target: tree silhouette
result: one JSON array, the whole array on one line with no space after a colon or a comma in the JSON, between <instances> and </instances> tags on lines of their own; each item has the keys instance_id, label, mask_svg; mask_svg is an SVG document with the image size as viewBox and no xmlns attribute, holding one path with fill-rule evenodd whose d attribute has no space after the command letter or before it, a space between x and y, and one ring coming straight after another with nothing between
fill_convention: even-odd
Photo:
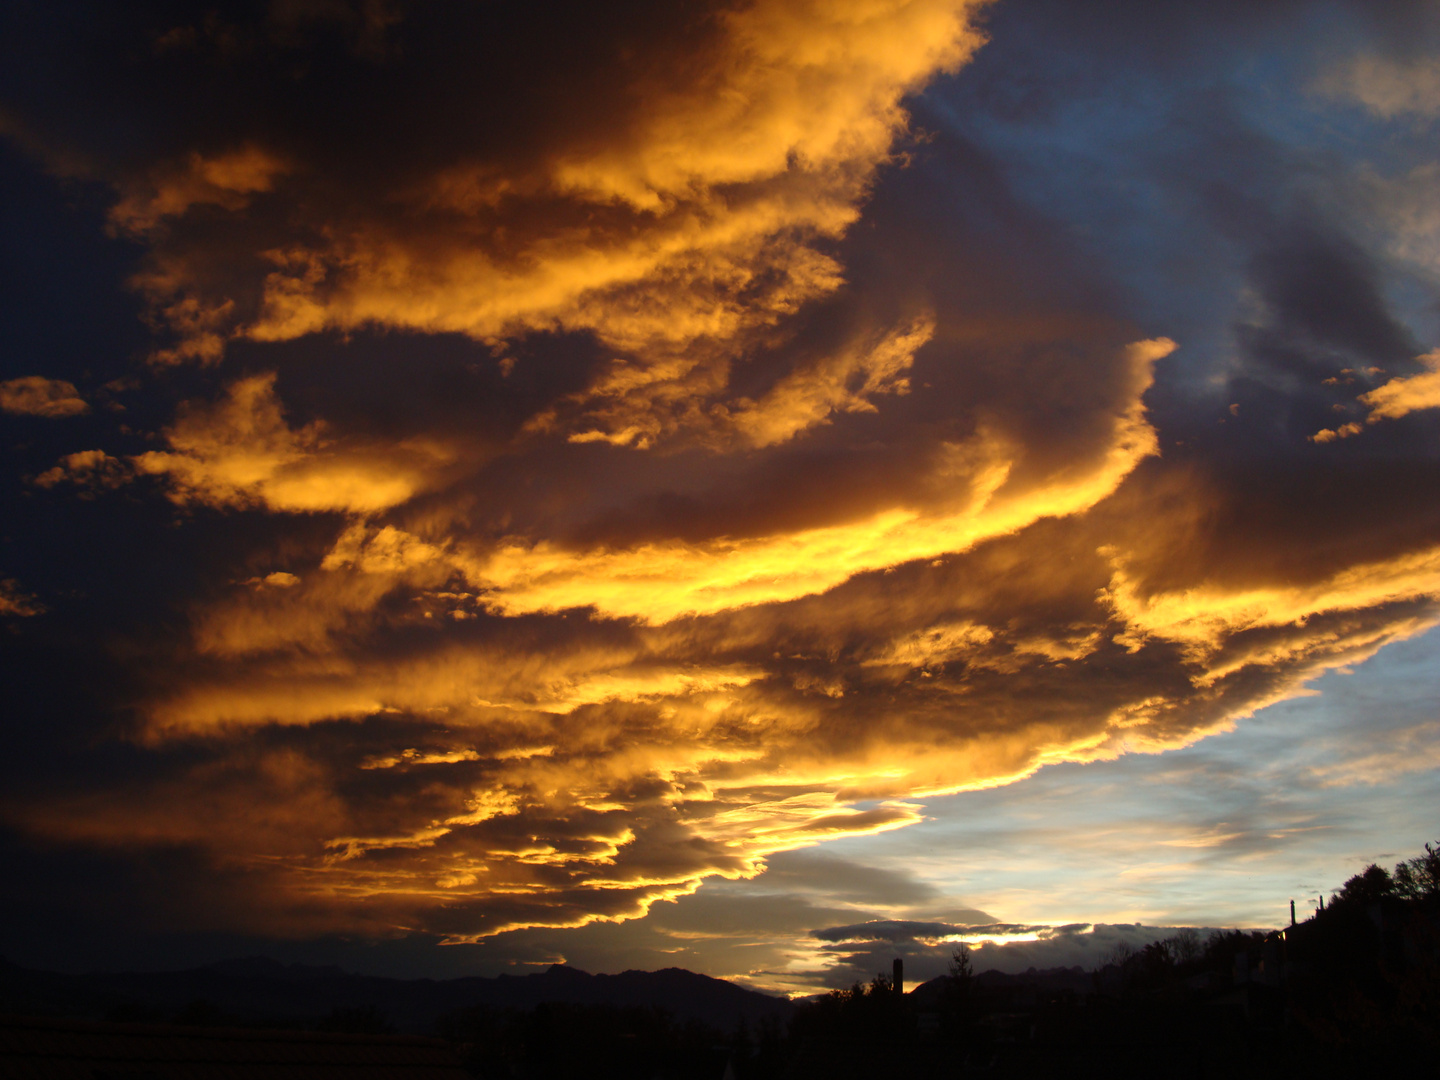
<instances>
[{"instance_id":1,"label":"tree silhouette","mask_svg":"<svg viewBox=\"0 0 1440 1080\"><path fill-rule=\"evenodd\" d=\"M1361 873L1348 879L1335 895L1335 902L1339 903L1370 904L1395 894L1396 886L1389 873L1377 864L1370 864Z\"/></svg>"},{"instance_id":2,"label":"tree silhouette","mask_svg":"<svg viewBox=\"0 0 1440 1080\"><path fill-rule=\"evenodd\" d=\"M1440 897L1440 847L1426 842L1424 855L1396 864L1393 876L1395 894L1405 899L1432 900Z\"/></svg>"},{"instance_id":3,"label":"tree silhouette","mask_svg":"<svg viewBox=\"0 0 1440 1080\"><path fill-rule=\"evenodd\" d=\"M952 1028L964 1030L974 1021L973 1008L976 993L975 974L971 957L971 949L962 941L953 951L948 970L948 976L942 1000L948 1015L947 1021Z\"/></svg>"},{"instance_id":4,"label":"tree silhouette","mask_svg":"<svg viewBox=\"0 0 1440 1080\"><path fill-rule=\"evenodd\" d=\"M1126 940L1119 940L1104 953L1103 964L1107 966L1111 965L1123 969L1137 953L1136 947Z\"/></svg>"},{"instance_id":5,"label":"tree silhouette","mask_svg":"<svg viewBox=\"0 0 1440 1080\"><path fill-rule=\"evenodd\" d=\"M1203 949L1198 931L1192 928L1183 928L1165 942L1169 952L1174 961L1179 964L1187 964L1192 963L1201 957Z\"/></svg>"},{"instance_id":6,"label":"tree silhouette","mask_svg":"<svg viewBox=\"0 0 1440 1080\"><path fill-rule=\"evenodd\" d=\"M968 992L974 973L971 960L971 949L962 941L957 946L952 955L948 971L950 979L960 988Z\"/></svg>"}]
</instances>

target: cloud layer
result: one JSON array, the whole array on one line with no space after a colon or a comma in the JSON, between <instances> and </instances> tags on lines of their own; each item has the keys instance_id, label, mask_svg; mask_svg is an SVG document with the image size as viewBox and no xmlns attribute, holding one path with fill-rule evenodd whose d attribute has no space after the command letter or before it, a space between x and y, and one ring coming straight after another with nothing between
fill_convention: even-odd
<instances>
[{"instance_id":1,"label":"cloud layer","mask_svg":"<svg viewBox=\"0 0 1440 1080\"><path fill-rule=\"evenodd\" d=\"M1173 97L1089 134L1108 52L1141 79L1158 60L1051 3L1030 12L953 0L763 3L566 8L550 20L501 5L228 5L197 21L186 4L78 21L35 14L36 52L60 75L106 88L78 111L24 71L4 78L4 131L53 177L104 192L103 230L136 253L128 283L154 333L128 382L71 375L117 419L100 421L71 380L25 375L0 384L7 413L75 417L85 442L29 450L16 498L53 509L82 496L117 593L55 586L56 597L110 596L30 620L87 627L43 642L50 680L76 639L124 678L94 692L82 729L122 761L52 769L0 803L6 827L40 848L176 861L155 918L263 935L428 933L454 942L634 918L711 880L748 880L825 840L883 834L924 820L926 798L1013 783L1046 766L1184 747L1440 621L1435 363L1422 301L1438 280L1407 223L1424 161L1351 160L1328 170L1227 99L1198 111L1200 46L1175 58ZM1373 125L1426 114L1422 75L1404 92L1370 51L1325 71L1319 45L1291 77L1303 108L1355 108ZM1186 14L1157 5L1146 40L1183 40ZM40 616L51 595L6 584L7 614ZM1270 18L1245 15L1227 33L1275 49ZM958 924L939 911L891 926L893 936ZM1160 209L1142 238L1128 231L1126 200ZM1126 161L1135 190L1116 192L1105 156ZM1205 237L1164 231L1194 218Z\"/></svg>"}]
</instances>

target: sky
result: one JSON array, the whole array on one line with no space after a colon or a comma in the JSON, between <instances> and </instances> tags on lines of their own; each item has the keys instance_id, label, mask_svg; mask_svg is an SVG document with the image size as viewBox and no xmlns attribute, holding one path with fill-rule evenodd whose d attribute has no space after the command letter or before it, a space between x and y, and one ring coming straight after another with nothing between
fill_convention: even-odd
<instances>
[{"instance_id":1,"label":"sky","mask_svg":"<svg viewBox=\"0 0 1440 1080\"><path fill-rule=\"evenodd\" d=\"M365 0L109 4L18 0L0 12L0 500L0 627L5 679L0 797L0 956L51 969L166 968L252 954L408 977L683 966L775 992L805 993L868 978L902 955L910 982L941 973L958 940L1002 970L1082 964L1185 927L1276 926L1371 861L1394 862L1440 836L1440 245L1440 9L1422 1L836 0L594 4Z\"/></svg>"}]
</instances>

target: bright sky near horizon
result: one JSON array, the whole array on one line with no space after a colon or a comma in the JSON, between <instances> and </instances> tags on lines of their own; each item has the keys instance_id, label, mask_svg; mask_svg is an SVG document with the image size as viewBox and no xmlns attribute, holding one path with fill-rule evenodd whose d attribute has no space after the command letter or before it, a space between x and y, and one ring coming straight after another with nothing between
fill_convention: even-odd
<instances>
[{"instance_id":1,"label":"bright sky near horizon","mask_svg":"<svg viewBox=\"0 0 1440 1080\"><path fill-rule=\"evenodd\" d=\"M868 977L904 954L912 979L938 974L957 939L1006 969L1094 962L1111 946L1177 926L1271 925L1374 859L1393 863L1440 834L1440 270L1440 12L1431 2L883 0L518 5L301 0L96 6L24 0L0 15L1 433L0 614L7 690L0 781L0 954L36 966L170 966L253 952L409 975L487 973L564 960L594 972L675 965L794 993Z\"/></svg>"}]
</instances>

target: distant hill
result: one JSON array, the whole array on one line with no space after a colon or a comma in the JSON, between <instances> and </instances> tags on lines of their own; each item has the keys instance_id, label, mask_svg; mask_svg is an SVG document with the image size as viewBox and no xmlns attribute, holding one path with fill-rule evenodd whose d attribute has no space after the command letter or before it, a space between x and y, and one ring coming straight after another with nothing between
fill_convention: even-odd
<instances>
[{"instance_id":1,"label":"distant hill","mask_svg":"<svg viewBox=\"0 0 1440 1080\"><path fill-rule=\"evenodd\" d=\"M769 1016L783 1021L794 1009L790 1002L679 968L595 976L561 964L529 975L407 980L350 974L338 968L283 964L264 958L246 958L175 972L62 974L24 969L0 960L0 1012L77 1017L170 1021L189 1010L198 1020L313 1025L334 1014L368 1009L402 1032L428 1033L441 1016L474 1006L527 1009L545 1003L663 1008L682 1020L695 1019L729 1031L742 1020L752 1025Z\"/></svg>"},{"instance_id":2,"label":"distant hill","mask_svg":"<svg viewBox=\"0 0 1440 1080\"><path fill-rule=\"evenodd\" d=\"M1055 968L1040 970L1033 967L1022 973L1007 974L991 968L973 977L975 987L982 991L1029 989L1044 993L1067 991L1084 994L1093 990L1093 975L1078 966L1066 968ZM940 976L919 985L909 992L919 1004L943 997L949 976Z\"/></svg>"}]
</instances>

